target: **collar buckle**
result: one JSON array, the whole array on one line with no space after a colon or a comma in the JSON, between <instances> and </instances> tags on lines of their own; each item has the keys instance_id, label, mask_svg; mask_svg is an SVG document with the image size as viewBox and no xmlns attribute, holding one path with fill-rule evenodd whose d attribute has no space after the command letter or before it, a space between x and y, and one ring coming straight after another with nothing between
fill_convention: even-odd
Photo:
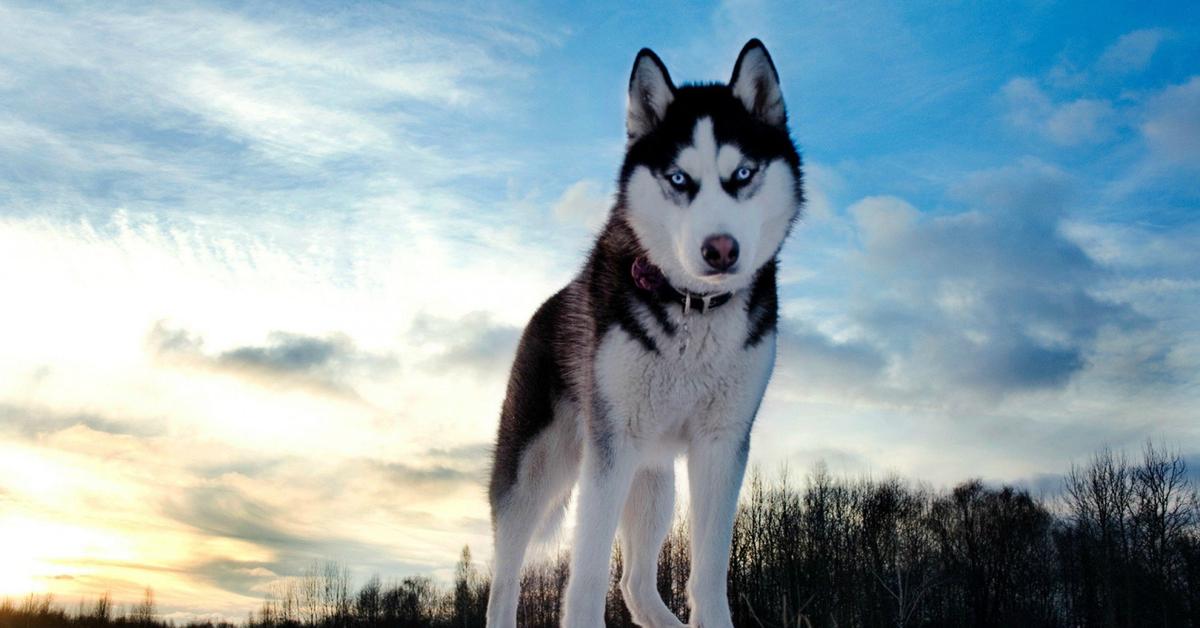
<instances>
[{"instance_id":1,"label":"collar buckle","mask_svg":"<svg viewBox=\"0 0 1200 628\"><path fill-rule=\"evenodd\" d=\"M683 314L686 315L693 309L692 301L695 300L700 302L699 310L701 315L707 314L710 308L715 307L714 301L722 303L730 297L732 293L713 293L698 295L685 290L675 290L683 297Z\"/></svg>"}]
</instances>

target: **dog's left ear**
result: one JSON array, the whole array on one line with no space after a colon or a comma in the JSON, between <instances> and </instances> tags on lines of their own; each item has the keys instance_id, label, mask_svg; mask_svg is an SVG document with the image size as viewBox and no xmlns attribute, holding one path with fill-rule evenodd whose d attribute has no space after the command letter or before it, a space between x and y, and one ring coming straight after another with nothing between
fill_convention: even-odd
<instances>
[{"instance_id":1,"label":"dog's left ear","mask_svg":"<svg viewBox=\"0 0 1200 628\"><path fill-rule=\"evenodd\" d=\"M746 43L738 57L729 84L734 94L752 115L771 125L786 128L786 112L777 72L768 52L762 42L756 38Z\"/></svg>"}]
</instances>

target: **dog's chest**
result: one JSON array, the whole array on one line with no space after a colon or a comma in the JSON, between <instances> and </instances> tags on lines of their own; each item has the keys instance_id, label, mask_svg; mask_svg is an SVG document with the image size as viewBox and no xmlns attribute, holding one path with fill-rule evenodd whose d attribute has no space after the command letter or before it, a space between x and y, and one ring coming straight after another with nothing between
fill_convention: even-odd
<instances>
[{"instance_id":1,"label":"dog's chest","mask_svg":"<svg viewBox=\"0 0 1200 628\"><path fill-rule=\"evenodd\" d=\"M743 419L739 416L748 395L759 395L770 368L762 363L768 359L763 347L746 347L747 325L744 308L731 304L728 310L717 310L706 314L692 313L687 318L686 332L681 313L674 316L676 332L669 335L645 316L644 322L658 350L652 353L621 329L613 327L602 339L596 355L596 380L599 391L613 411L614 428L625 430L632 438L658 441L687 438L698 430L718 429L725 423Z\"/></svg>"}]
</instances>

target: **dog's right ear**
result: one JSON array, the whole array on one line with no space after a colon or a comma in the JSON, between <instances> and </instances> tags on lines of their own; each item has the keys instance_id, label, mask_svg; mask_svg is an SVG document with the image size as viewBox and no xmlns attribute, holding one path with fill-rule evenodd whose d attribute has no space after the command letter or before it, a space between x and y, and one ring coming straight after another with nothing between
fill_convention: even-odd
<instances>
[{"instance_id":1,"label":"dog's right ear","mask_svg":"<svg viewBox=\"0 0 1200 628\"><path fill-rule=\"evenodd\" d=\"M627 112L627 134L630 142L637 140L651 131L662 120L668 106L673 101L675 94L675 87L663 62L654 52L647 48L643 48L636 57L630 79Z\"/></svg>"},{"instance_id":2,"label":"dog's right ear","mask_svg":"<svg viewBox=\"0 0 1200 628\"><path fill-rule=\"evenodd\" d=\"M751 115L769 124L786 129L787 117L778 75L770 56L762 42L756 38L746 43L737 59L729 85L735 96L740 100Z\"/></svg>"}]
</instances>

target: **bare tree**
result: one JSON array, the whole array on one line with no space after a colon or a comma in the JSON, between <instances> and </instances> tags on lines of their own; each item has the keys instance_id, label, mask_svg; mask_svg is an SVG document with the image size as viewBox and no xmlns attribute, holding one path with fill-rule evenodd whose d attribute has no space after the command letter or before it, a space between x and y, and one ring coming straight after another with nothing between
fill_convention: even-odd
<instances>
[{"instance_id":1,"label":"bare tree","mask_svg":"<svg viewBox=\"0 0 1200 628\"><path fill-rule=\"evenodd\" d=\"M486 606L488 594L488 582L480 577L473 563L470 548L464 546L456 567L452 603L452 613L451 624L456 627L467 628L483 625L486 614Z\"/></svg>"},{"instance_id":2,"label":"bare tree","mask_svg":"<svg viewBox=\"0 0 1200 628\"><path fill-rule=\"evenodd\" d=\"M358 593L355 599L353 616L361 623L371 628L379 626L383 618L383 590L379 575L371 577Z\"/></svg>"},{"instance_id":3,"label":"bare tree","mask_svg":"<svg viewBox=\"0 0 1200 628\"><path fill-rule=\"evenodd\" d=\"M1162 625L1168 625L1185 610L1176 601L1175 589L1185 585L1185 567L1179 547L1186 544L1189 531L1196 525L1199 502L1195 488L1189 486L1186 464L1180 455L1146 442L1141 463L1132 469L1134 499L1132 516L1136 557L1145 576L1141 588L1141 599L1160 612Z\"/></svg>"},{"instance_id":4,"label":"bare tree","mask_svg":"<svg viewBox=\"0 0 1200 628\"><path fill-rule=\"evenodd\" d=\"M93 609L92 618L98 623L103 624L107 624L111 622L113 611L111 596L109 592L105 592L97 601Z\"/></svg>"},{"instance_id":5,"label":"bare tree","mask_svg":"<svg viewBox=\"0 0 1200 628\"><path fill-rule=\"evenodd\" d=\"M132 607L130 613L130 622L140 626L149 626L153 625L156 615L156 606L152 587L145 587L144 592L143 599Z\"/></svg>"}]
</instances>

